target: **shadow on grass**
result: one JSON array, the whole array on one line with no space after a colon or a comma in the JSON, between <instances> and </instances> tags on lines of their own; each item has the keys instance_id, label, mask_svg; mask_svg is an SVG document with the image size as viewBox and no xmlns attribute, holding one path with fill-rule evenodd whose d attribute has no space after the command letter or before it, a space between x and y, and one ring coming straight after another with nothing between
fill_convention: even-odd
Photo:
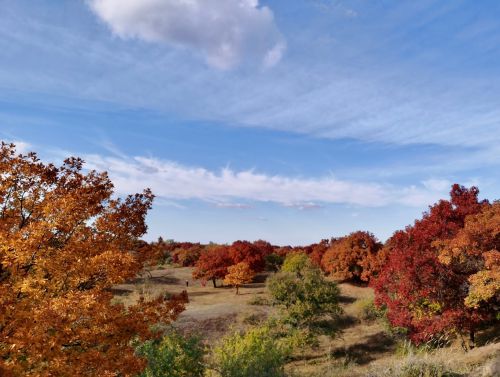
<instances>
[{"instance_id":1,"label":"shadow on grass","mask_svg":"<svg viewBox=\"0 0 500 377\"><path fill-rule=\"evenodd\" d=\"M360 321L355 317L350 315L342 314L334 321L334 326L340 330L343 330L350 327L357 325Z\"/></svg>"},{"instance_id":2,"label":"shadow on grass","mask_svg":"<svg viewBox=\"0 0 500 377\"><path fill-rule=\"evenodd\" d=\"M356 298L350 296L340 295L338 298L339 303L348 304L354 303L356 300Z\"/></svg>"},{"instance_id":3,"label":"shadow on grass","mask_svg":"<svg viewBox=\"0 0 500 377\"><path fill-rule=\"evenodd\" d=\"M107 290L113 294L113 295L118 296L125 296L132 293L133 291L133 290L117 288L111 288Z\"/></svg>"},{"instance_id":4,"label":"shadow on grass","mask_svg":"<svg viewBox=\"0 0 500 377\"><path fill-rule=\"evenodd\" d=\"M191 297L200 297L210 295L214 295L222 293L224 293L225 292L215 289L214 289L210 291L189 291L188 289L188 296Z\"/></svg>"},{"instance_id":5,"label":"shadow on grass","mask_svg":"<svg viewBox=\"0 0 500 377\"><path fill-rule=\"evenodd\" d=\"M262 272L264 273L259 273L254 276L253 281L255 283L265 283L270 273L266 272Z\"/></svg>"},{"instance_id":6,"label":"shadow on grass","mask_svg":"<svg viewBox=\"0 0 500 377\"><path fill-rule=\"evenodd\" d=\"M362 365L366 364L378 358L382 354L395 349L395 341L383 332L379 332L370 336L366 337L364 342L355 344L348 347L339 347L331 352L331 356L338 358L344 357L355 362L356 363Z\"/></svg>"},{"instance_id":7,"label":"shadow on grass","mask_svg":"<svg viewBox=\"0 0 500 377\"><path fill-rule=\"evenodd\" d=\"M183 283L184 283L181 279L170 276L152 276L154 277L146 276L142 276L144 277L139 277L132 279L127 283L132 284L143 284L147 283L152 284L178 285L178 284Z\"/></svg>"},{"instance_id":8,"label":"shadow on grass","mask_svg":"<svg viewBox=\"0 0 500 377\"><path fill-rule=\"evenodd\" d=\"M478 332L476 336L476 346L482 346L500 341L500 325L499 327L498 322L494 323Z\"/></svg>"}]
</instances>

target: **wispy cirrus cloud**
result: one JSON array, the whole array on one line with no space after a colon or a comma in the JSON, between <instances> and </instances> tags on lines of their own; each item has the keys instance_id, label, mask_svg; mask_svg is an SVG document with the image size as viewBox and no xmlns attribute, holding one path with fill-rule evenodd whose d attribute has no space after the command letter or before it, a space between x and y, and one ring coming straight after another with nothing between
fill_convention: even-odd
<instances>
[{"instance_id":1,"label":"wispy cirrus cloud","mask_svg":"<svg viewBox=\"0 0 500 377\"><path fill-rule=\"evenodd\" d=\"M405 29L418 19L419 31L431 27L425 34L429 39L435 17L424 11L425 6L411 5L396 7L405 16L390 18L375 4L360 26L360 17L345 24L336 18L336 23L347 28L345 33L336 32L333 36L337 43L327 48L318 45L326 30L310 30L300 43L300 33L287 33L288 43L298 52L271 70L257 70L221 72L204 68L184 50L196 50L208 58L224 40L228 28L224 33L203 31L206 24L179 11L182 7L195 4L208 15L212 11L224 21L231 13L220 10L240 3L236 0L193 0L188 2L151 0L88 0L106 24L117 24L115 33L125 38L111 38L107 30L89 31L63 16L51 17L34 6L0 5L0 12L7 15L0 25L0 85L7 90L0 94L11 100L13 93L34 93L37 101L69 99L67 103L74 106L84 99L110 102L119 106L152 110L181 119L222 123L237 127L246 126L288 131L329 139L353 138L358 140L402 145L417 144L475 147L485 152L483 162L498 159L494 147L499 144L500 112L497 107L500 86L496 68L491 68L491 74L482 73L479 56L488 61L498 61L495 37L498 25L487 31L467 25L459 32L474 36L463 40L460 49L433 48L428 55L417 55L408 63L405 48L420 48ZM228 67L247 57L272 62L280 59L280 36L269 16L264 24L243 22L242 37L228 44L238 60L220 57L222 66ZM254 1L242 1L236 13L251 20L259 19L267 8ZM129 38L147 38L161 43L184 45L189 49L158 49L154 43L142 44L129 43ZM85 22L95 27L95 15L79 2L78 15L86 17ZM178 11L182 14L171 25L170 18ZM372 29L379 26L380 20L384 20L384 30ZM321 50L321 55L309 54L311 49ZM461 64L468 68L462 72L456 68ZM273 8L277 15L280 9L276 4ZM159 26L151 26L158 17ZM384 52L392 52L390 61ZM454 55L459 49L464 55Z\"/></svg>"},{"instance_id":2,"label":"wispy cirrus cloud","mask_svg":"<svg viewBox=\"0 0 500 377\"><path fill-rule=\"evenodd\" d=\"M259 0L193 0L189 1L175 0L88 0L88 4L97 16L107 24L116 35L122 38L135 38L154 43L165 43L180 47L186 47L201 53L210 65L220 69L229 69L239 64L243 59L259 59L264 66L269 67L278 63L284 52L286 45L274 22L274 15L268 6L259 6Z\"/></svg>"}]
</instances>

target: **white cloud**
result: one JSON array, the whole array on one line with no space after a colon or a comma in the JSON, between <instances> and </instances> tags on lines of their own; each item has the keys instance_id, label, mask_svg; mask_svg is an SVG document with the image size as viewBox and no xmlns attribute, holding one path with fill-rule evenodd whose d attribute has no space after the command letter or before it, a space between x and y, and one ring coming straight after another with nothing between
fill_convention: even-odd
<instances>
[{"instance_id":1,"label":"white cloud","mask_svg":"<svg viewBox=\"0 0 500 377\"><path fill-rule=\"evenodd\" d=\"M122 38L135 38L154 43L166 43L182 47L187 47L202 53L208 64L220 69L229 69L248 59L258 59L264 67L269 67L278 63L283 55L286 45L274 22L273 12L267 6L259 6L258 0L88 0L89 5L96 15L102 19L116 35Z\"/></svg>"},{"instance_id":2,"label":"white cloud","mask_svg":"<svg viewBox=\"0 0 500 377\"><path fill-rule=\"evenodd\" d=\"M16 146L17 151L21 153L25 153L29 152L32 147L29 143L21 141L18 140L13 142Z\"/></svg>"},{"instance_id":3,"label":"white cloud","mask_svg":"<svg viewBox=\"0 0 500 377\"><path fill-rule=\"evenodd\" d=\"M253 207L248 204L243 203L227 202L218 202L214 205L218 208L238 209L249 209Z\"/></svg>"},{"instance_id":4,"label":"white cloud","mask_svg":"<svg viewBox=\"0 0 500 377\"><path fill-rule=\"evenodd\" d=\"M293 203L287 204L284 206L291 208L297 209L302 211L307 210L314 210L323 208L323 206L313 202L308 202L304 203Z\"/></svg>"},{"instance_id":5,"label":"white cloud","mask_svg":"<svg viewBox=\"0 0 500 377\"><path fill-rule=\"evenodd\" d=\"M254 171L236 171L226 168L216 172L200 167L189 167L170 161L165 161L149 157L138 157L127 159L116 157L106 157L98 155L89 155L84 158L87 162L89 168L108 172L120 195L140 191L146 187L150 187L156 195L165 200L184 200L195 199L209 202L223 208L249 208L247 202L271 202L300 210L320 208L323 204L344 204L371 207L376 207L394 204L401 204L411 206L422 206L432 203L442 196L442 192L426 186L397 187L390 185L342 180L330 176L313 178L291 177L258 173ZM246 204L241 204L238 200L243 200Z\"/></svg>"},{"instance_id":6,"label":"white cloud","mask_svg":"<svg viewBox=\"0 0 500 377\"><path fill-rule=\"evenodd\" d=\"M431 190L438 191L444 191L449 190L452 184L453 183L448 180L444 179L438 179L432 178L434 179L430 179L423 181L422 180L422 184L427 188Z\"/></svg>"},{"instance_id":7,"label":"white cloud","mask_svg":"<svg viewBox=\"0 0 500 377\"><path fill-rule=\"evenodd\" d=\"M0 142L1 141L8 144L14 144L16 148L16 152L19 153L26 153L31 151L32 149L32 145L29 143L24 141L18 140L11 140L7 139L1 140L0 138Z\"/></svg>"}]
</instances>

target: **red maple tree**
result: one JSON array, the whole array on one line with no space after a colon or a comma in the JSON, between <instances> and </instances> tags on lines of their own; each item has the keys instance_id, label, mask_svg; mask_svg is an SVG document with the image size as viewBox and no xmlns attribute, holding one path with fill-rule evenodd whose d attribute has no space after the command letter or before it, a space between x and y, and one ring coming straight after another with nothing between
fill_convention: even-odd
<instances>
[{"instance_id":1,"label":"red maple tree","mask_svg":"<svg viewBox=\"0 0 500 377\"><path fill-rule=\"evenodd\" d=\"M235 241L230 247L230 255L233 260L233 264L237 264L243 262L247 264L252 271L257 272L263 271L265 268L265 249L263 250L254 244L250 242L246 241Z\"/></svg>"},{"instance_id":2,"label":"red maple tree","mask_svg":"<svg viewBox=\"0 0 500 377\"><path fill-rule=\"evenodd\" d=\"M395 232L388 242L390 248L386 262L377 278L373 279L372 284L376 294L376 304L386 306L388 318L393 325L406 328L410 339L417 343L429 340L440 334L455 330L460 332L469 331L472 341L475 329L482 317L480 313L465 306L464 301L467 292L462 288L467 285L467 275L457 273L439 261L437 248L432 244L439 240L448 240L456 236L463 227L467 216L479 213L489 203L478 200L478 189L474 187L468 189L455 183L450 193L450 200L442 200L430 207L428 212L424 213L422 218L404 230Z\"/></svg>"},{"instance_id":3,"label":"red maple tree","mask_svg":"<svg viewBox=\"0 0 500 377\"><path fill-rule=\"evenodd\" d=\"M195 268L193 271L193 278L205 282L212 280L214 288L216 287L216 279L222 279L228 274L228 268L233 264L233 260L230 254L228 246L222 245L215 245L217 246L208 247L201 255L195 264Z\"/></svg>"}]
</instances>

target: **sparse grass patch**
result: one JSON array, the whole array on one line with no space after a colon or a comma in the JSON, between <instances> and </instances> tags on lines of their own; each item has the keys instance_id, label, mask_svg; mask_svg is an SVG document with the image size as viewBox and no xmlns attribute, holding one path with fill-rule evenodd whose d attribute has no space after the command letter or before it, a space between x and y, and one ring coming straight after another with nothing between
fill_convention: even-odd
<instances>
[{"instance_id":1,"label":"sparse grass patch","mask_svg":"<svg viewBox=\"0 0 500 377\"><path fill-rule=\"evenodd\" d=\"M361 299L356 301L353 305L353 310L355 315L359 320L363 322L368 323L372 322L383 317L384 313L379 309L375 305L374 300L370 298Z\"/></svg>"},{"instance_id":2,"label":"sparse grass patch","mask_svg":"<svg viewBox=\"0 0 500 377\"><path fill-rule=\"evenodd\" d=\"M376 372L369 375L375 377L459 377L464 375L462 374L451 370L450 367L438 362L429 360L425 357L409 357L404 360L396 364L385 370Z\"/></svg>"},{"instance_id":3,"label":"sparse grass patch","mask_svg":"<svg viewBox=\"0 0 500 377\"><path fill-rule=\"evenodd\" d=\"M248 315L243 318L243 323L247 325L256 326L261 324L265 321L266 317L265 315L256 313L253 313Z\"/></svg>"},{"instance_id":4,"label":"sparse grass patch","mask_svg":"<svg viewBox=\"0 0 500 377\"><path fill-rule=\"evenodd\" d=\"M270 306L270 302L268 299L268 298L261 296L255 295L247 302L249 305L264 306Z\"/></svg>"}]
</instances>

